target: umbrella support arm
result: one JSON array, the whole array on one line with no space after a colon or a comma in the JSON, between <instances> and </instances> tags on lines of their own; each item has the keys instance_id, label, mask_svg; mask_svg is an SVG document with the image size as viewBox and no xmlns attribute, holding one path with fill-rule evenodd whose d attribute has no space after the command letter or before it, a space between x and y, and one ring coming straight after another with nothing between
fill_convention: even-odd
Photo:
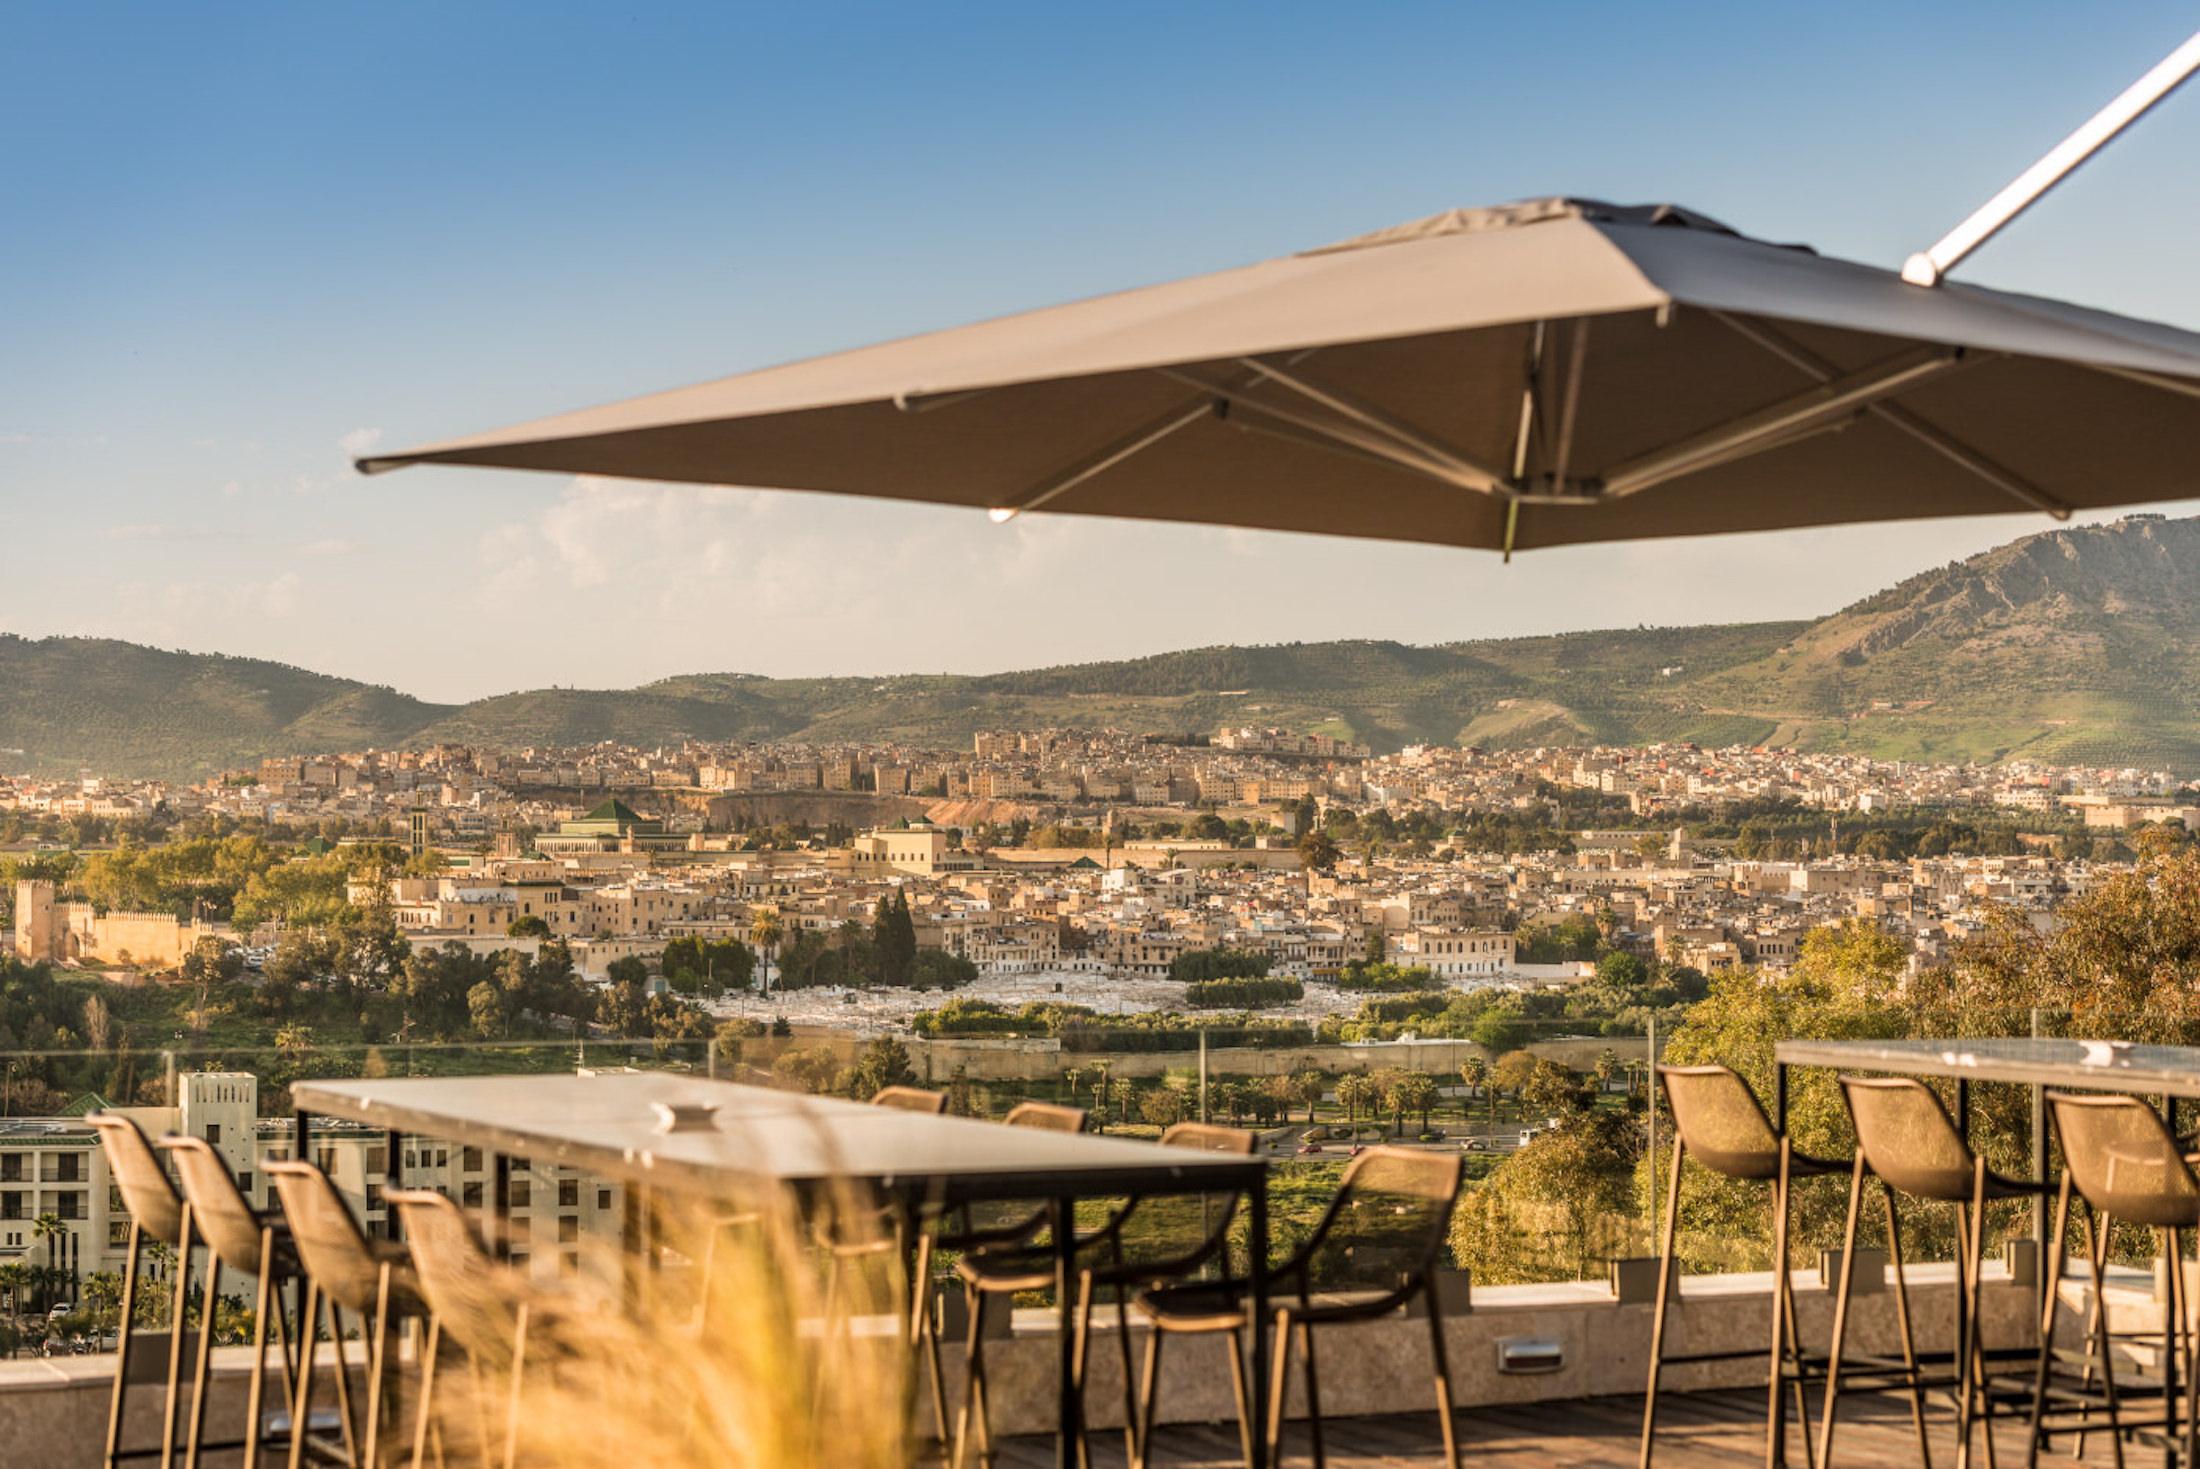
<instances>
[{"instance_id":1,"label":"umbrella support arm","mask_svg":"<svg viewBox=\"0 0 2200 1469\"><path fill-rule=\"evenodd\" d=\"M1936 287L1946 274L2200 69L2200 32L2197 32L1927 250L1911 256L1902 267L1902 277L1912 285Z\"/></svg>"},{"instance_id":2,"label":"umbrella support arm","mask_svg":"<svg viewBox=\"0 0 2200 1469\"><path fill-rule=\"evenodd\" d=\"M2059 520L2068 520L2073 508L1896 403L1882 401L1871 404L1866 411L2016 500ZM1760 347L1821 384L1835 380L1840 374L1832 364L1770 326L1738 317L1724 311L1713 310L1706 313L1733 332Z\"/></svg>"},{"instance_id":3,"label":"umbrella support arm","mask_svg":"<svg viewBox=\"0 0 2200 1469\"><path fill-rule=\"evenodd\" d=\"M1821 429L1907 389L1981 358L1965 349L1934 346L1913 351L1812 388L1785 401L1612 467L1597 488L1604 498L1621 498L1682 476L1759 453Z\"/></svg>"}]
</instances>

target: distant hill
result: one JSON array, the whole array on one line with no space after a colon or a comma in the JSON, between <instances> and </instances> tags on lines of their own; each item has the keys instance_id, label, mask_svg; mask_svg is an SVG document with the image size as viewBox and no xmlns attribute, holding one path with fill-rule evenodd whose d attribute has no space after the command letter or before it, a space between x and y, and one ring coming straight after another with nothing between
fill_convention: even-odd
<instances>
[{"instance_id":1,"label":"distant hill","mask_svg":"<svg viewBox=\"0 0 2200 1469\"><path fill-rule=\"evenodd\" d=\"M193 777L269 755L461 741L503 746L682 739L900 739L961 746L977 728L1051 725L1114 726L1154 732L1206 731L1226 722L1269 723L1357 736L1386 751L1417 740L1515 746L1561 743L1778 743L1916 759L2032 757L2059 762L2200 768L2200 521L2137 516L2110 525L2049 531L1913 578L1815 622L1609 631L1419 647L1374 641L1203 648L1117 661L994 674L771 679L735 674L688 674L629 690L535 690L450 706L262 660L162 651L100 639L0 637L0 767Z\"/></svg>"}]
</instances>

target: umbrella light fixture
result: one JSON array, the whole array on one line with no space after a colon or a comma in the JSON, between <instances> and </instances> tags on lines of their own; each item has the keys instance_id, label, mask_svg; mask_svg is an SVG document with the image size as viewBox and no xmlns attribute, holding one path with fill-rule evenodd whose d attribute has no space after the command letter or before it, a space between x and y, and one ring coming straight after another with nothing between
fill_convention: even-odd
<instances>
[{"instance_id":1,"label":"umbrella light fixture","mask_svg":"<svg viewBox=\"0 0 2200 1469\"><path fill-rule=\"evenodd\" d=\"M1586 542L2027 510L2051 514L2192 497L2200 432L2200 334L2058 301L1947 281L1948 271L2200 67L2199 34L1900 273L1749 237L1691 209L1555 198L1446 213L1264 262L843 352L359 461L364 472L437 462L855 494L981 508L996 522L1039 511L1317 532L1513 551Z\"/></svg>"}]
</instances>

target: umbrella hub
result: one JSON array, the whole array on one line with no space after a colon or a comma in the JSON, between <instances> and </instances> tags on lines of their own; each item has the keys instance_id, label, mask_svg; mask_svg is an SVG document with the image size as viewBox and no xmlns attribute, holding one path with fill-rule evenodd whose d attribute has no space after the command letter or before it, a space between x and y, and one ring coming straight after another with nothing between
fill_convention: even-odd
<instances>
[{"instance_id":1,"label":"umbrella hub","mask_svg":"<svg viewBox=\"0 0 2200 1469\"><path fill-rule=\"evenodd\" d=\"M1454 235L1515 228L1556 220L1586 220L1592 222L1691 228L1742 238L1741 232L1705 214L1671 203L1620 205L1598 200L1552 196L1484 207L1452 209L1301 252L1305 255L1318 255Z\"/></svg>"}]
</instances>

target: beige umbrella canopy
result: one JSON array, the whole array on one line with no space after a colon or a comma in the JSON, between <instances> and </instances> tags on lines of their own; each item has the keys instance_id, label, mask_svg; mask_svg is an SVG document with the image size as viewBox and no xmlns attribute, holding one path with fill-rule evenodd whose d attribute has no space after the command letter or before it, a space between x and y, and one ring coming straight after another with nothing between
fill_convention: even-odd
<instances>
[{"instance_id":1,"label":"beige umbrella canopy","mask_svg":"<svg viewBox=\"0 0 2200 1469\"><path fill-rule=\"evenodd\" d=\"M1684 209L1553 199L1441 215L1279 259L730 377L359 462L368 473L425 461L847 493L990 509L997 518L1035 510L1317 532L1496 549L2030 509L2053 513L2200 495L2200 334L2053 301L1960 284L1914 287L1890 271L1753 239Z\"/></svg>"}]
</instances>

